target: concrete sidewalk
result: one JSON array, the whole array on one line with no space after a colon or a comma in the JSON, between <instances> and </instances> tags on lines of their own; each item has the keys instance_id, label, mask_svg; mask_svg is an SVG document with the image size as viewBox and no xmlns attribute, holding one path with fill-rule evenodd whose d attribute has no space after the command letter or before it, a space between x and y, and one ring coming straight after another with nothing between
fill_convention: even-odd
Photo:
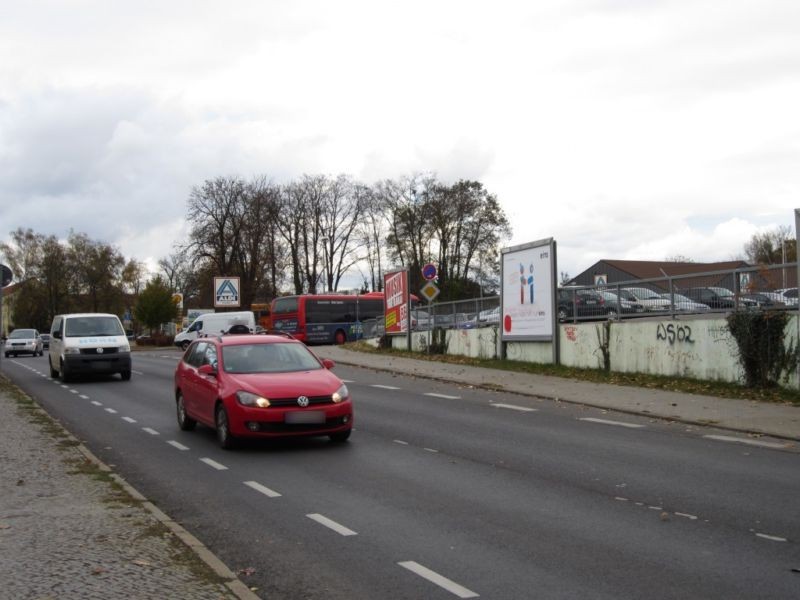
<instances>
[{"instance_id":1,"label":"concrete sidewalk","mask_svg":"<svg viewBox=\"0 0 800 600\"><path fill-rule=\"evenodd\" d=\"M784 439L800 441L800 407L790 405L714 397L642 388L585 382L556 377L513 372L349 350L338 346L313 347L319 357L329 358L338 363L479 387L483 387L525 395L574 403L622 412L661 418L698 425L707 425L739 432L762 434Z\"/></svg>"},{"instance_id":2,"label":"concrete sidewalk","mask_svg":"<svg viewBox=\"0 0 800 600\"><path fill-rule=\"evenodd\" d=\"M0 597L43 600L102 599L108 600L153 599L219 600L225 599L258 600L256 596L236 576L196 539L147 501L95 457L32 400L0 375L0 582Z\"/></svg>"}]
</instances>

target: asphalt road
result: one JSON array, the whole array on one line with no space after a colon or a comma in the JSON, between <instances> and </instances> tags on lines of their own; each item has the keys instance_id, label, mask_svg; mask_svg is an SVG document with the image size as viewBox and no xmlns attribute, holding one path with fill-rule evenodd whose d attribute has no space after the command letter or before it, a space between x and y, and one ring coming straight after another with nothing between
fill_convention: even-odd
<instances>
[{"instance_id":1,"label":"asphalt road","mask_svg":"<svg viewBox=\"0 0 800 600\"><path fill-rule=\"evenodd\" d=\"M63 384L48 379L47 358L2 359L2 370L134 486L206 544L264 598L364 599L533 598L707 598L800 598L800 451L729 443L704 436L724 433L580 407L342 366L334 371L349 384L356 408L356 429L348 444L334 445L323 439L249 444L234 452L220 450L210 429L182 432L175 423L172 378L178 352L136 352L131 382L116 377Z\"/></svg>"}]
</instances>

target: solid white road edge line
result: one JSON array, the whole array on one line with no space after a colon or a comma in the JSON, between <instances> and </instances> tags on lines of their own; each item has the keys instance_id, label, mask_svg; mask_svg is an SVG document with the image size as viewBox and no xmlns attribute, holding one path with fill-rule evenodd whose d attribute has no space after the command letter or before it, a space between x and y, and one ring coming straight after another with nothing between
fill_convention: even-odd
<instances>
[{"instance_id":1,"label":"solid white road edge line","mask_svg":"<svg viewBox=\"0 0 800 600\"><path fill-rule=\"evenodd\" d=\"M172 440L171 440L166 443L182 451L188 451L189 449L190 448L176 441Z\"/></svg>"},{"instance_id":2,"label":"solid white road edge line","mask_svg":"<svg viewBox=\"0 0 800 600\"><path fill-rule=\"evenodd\" d=\"M773 449L782 449L787 446L784 444L739 438L730 436L714 435L704 435L703 437L711 440L742 444Z\"/></svg>"},{"instance_id":3,"label":"solid white road edge line","mask_svg":"<svg viewBox=\"0 0 800 600\"><path fill-rule=\"evenodd\" d=\"M480 595L464 587L413 561L406 561L404 562L399 562L398 565L439 586L460 598L476 598Z\"/></svg>"},{"instance_id":4,"label":"solid white road edge line","mask_svg":"<svg viewBox=\"0 0 800 600\"><path fill-rule=\"evenodd\" d=\"M200 461L212 467L217 470L226 470L229 468L209 458L201 458Z\"/></svg>"},{"instance_id":5,"label":"solid white road edge line","mask_svg":"<svg viewBox=\"0 0 800 600\"><path fill-rule=\"evenodd\" d=\"M243 484L263 494L268 497L273 498L280 497L281 494L273 490L254 481L245 481Z\"/></svg>"},{"instance_id":6,"label":"solid white road edge line","mask_svg":"<svg viewBox=\"0 0 800 600\"><path fill-rule=\"evenodd\" d=\"M625 427L630 428L644 428L644 425L631 423L608 420L596 418L587 417L578 419L578 420L602 424Z\"/></svg>"},{"instance_id":7,"label":"solid white road edge line","mask_svg":"<svg viewBox=\"0 0 800 600\"><path fill-rule=\"evenodd\" d=\"M313 513L315 514L306 514L307 517L336 532L343 536L350 536L357 535L356 532L320 514Z\"/></svg>"},{"instance_id":8,"label":"solid white road edge line","mask_svg":"<svg viewBox=\"0 0 800 600\"><path fill-rule=\"evenodd\" d=\"M524 412L534 412L539 410L534 408L533 408L507 404L501 403L491 403L490 406L502 408Z\"/></svg>"}]
</instances>

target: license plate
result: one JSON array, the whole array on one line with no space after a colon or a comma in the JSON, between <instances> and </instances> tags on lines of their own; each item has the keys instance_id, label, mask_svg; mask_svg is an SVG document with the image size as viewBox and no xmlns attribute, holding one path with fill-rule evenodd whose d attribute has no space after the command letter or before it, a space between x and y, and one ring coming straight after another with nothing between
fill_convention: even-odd
<instances>
[{"instance_id":1,"label":"license plate","mask_svg":"<svg viewBox=\"0 0 800 600\"><path fill-rule=\"evenodd\" d=\"M293 411L295 412L290 412L285 415L285 422L291 424L324 424L326 420L325 411Z\"/></svg>"}]
</instances>

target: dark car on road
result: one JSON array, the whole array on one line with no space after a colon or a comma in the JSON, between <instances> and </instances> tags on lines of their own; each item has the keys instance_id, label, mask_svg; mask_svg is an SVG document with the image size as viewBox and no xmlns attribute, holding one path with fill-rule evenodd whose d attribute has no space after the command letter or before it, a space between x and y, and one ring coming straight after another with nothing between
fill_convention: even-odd
<instances>
[{"instance_id":1,"label":"dark car on road","mask_svg":"<svg viewBox=\"0 0 800 600\"><path fill-rule=\"evenodd\" d=\"M40 337L42 344L43 349L49 349L50 339L50 334L42 333Z\"/></svg>"},{"instance_id":2,"label":"dark car on road","mask_svg":"<svg viewBox=\"0 0 800 600\"><path fill-rule=\"evenodd\" d=\"M226 449L233 447L238 439L307 436L328 436L333 442L345 442L350 435L353 424L353 408L348 388L331 370L334 361L319 359L301 342L285 336L245 334L212 336L195 340L185 352L174 373L174 389L178 426L185 431L193 430L198 422L215 429L219 444Z\"/></svg>"}]
</instances>

